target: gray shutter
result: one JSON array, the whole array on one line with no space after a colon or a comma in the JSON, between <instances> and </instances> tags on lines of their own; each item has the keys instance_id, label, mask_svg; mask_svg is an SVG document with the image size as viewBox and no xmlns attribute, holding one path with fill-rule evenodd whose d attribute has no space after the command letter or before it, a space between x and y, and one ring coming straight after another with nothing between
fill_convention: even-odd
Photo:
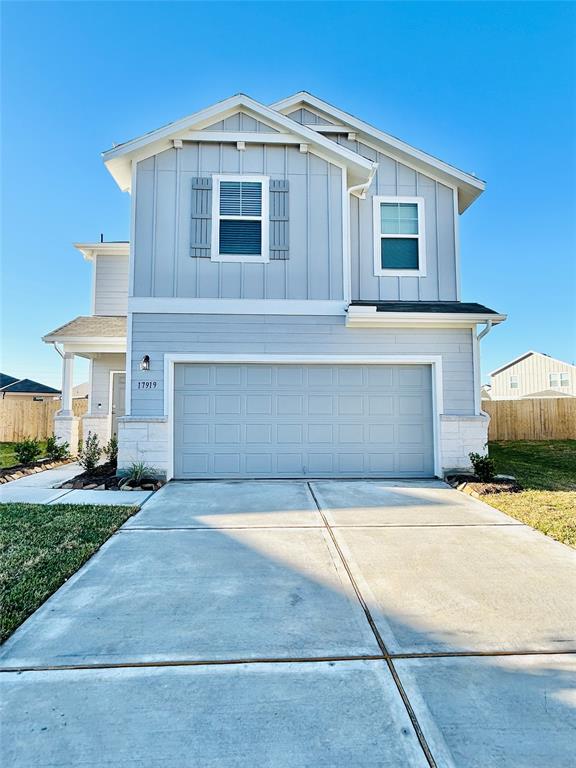
<instances>
[{"instance_id":1,"label":"gray shutter","mask_svg":"<svg viewBox=\"0 0 576 768\"><path fill-rule=\"evenodd\" d=\"M289 182L286 180L276 180L270 179L269 186L270 201L269 210L270 227L269 234L269 242L270 260L287 260L289 256Z\"/></svg>"},{"instance_id":2,"label":"gray shutter","mask_svg":"<svg viewBox=\"0 0 576 768\"><path fill-rule=\"evenodd\" d=\"M211 254L212 212L212 177L194 177L192 181L192 196L191 219L192 217L190 255L194 258L210 258Z\"/></svg>"}]
</instances>

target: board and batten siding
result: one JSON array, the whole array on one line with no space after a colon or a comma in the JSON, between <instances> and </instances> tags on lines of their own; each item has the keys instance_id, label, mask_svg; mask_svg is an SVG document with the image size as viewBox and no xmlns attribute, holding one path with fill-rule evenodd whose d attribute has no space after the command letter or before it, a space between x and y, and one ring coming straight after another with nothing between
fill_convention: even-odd
<instances>
[{"instance_id":1,"label":"board and batten siding","mask_svg":"<svg viewBox=\"0 0 576 768\"><path fill-rule=\"evenodd\" d=\"M94 258L94 314L99 315L113 316L126 315L127 309L129 274L129 260L127 256L100 254Z\"/></svg>"},{"instance_id":2,"label":"board and batten siding","mask_svg":"<svg viewBox=\"0 0 576 768\"><path fill-rule=\"evenodd\" d=\"M136 184L134 296L149 297L342 300L343 296L342 184L341 169L310 153L301 153L296 146L250 144L240 152L233 143L185 142L181 149L171 149L138 163ZM219 262L190 256L191 230L192 178L220 173L269 175L271 179L286 179L289 183L289 258L264 264Z\"/></svg>"},{"instance_id":3,"label":"board and batten siding","mask_svg":"<svg viewBox=\"0 0 576 768\"><path fill-rule=\"evenodd\" d=\"M459 300L458 274L459 270L456 225L457 212L455 208L453 189L425 175L357 140L348 140L348 134L333 134L327 133L327 137L379 165L365 201L353 196L351 200L351 292L353 300L367 300L448 301ZM374 275L374 250L373 197L377 195L402 196L418 196L424 198L426 245L426 277L382 277ZM329 124L329 120L318 110L298 109L287 116L304 125Z\"/></svg>"},{"instance_id":4,"label":"board and batten siding","mask_svg":"<svg viewBox=\"0 0 576 768\"><path fill-rule=\"evenodd\" d=\"M164 412L164 354L307 354L330 355L441 355L443 363L444 414L474 415L474 379L472 351L472 331L468 329L353 329L345 327L345 318L337 316L286 316L173 314L135 313L133 317L132 338L132 416L161 416ZM145 354L150 356L150 371L144 372L139 369L139 362ZM138 388L139 382L155 382L155 388Z\"/></svg>"}]
</instances>

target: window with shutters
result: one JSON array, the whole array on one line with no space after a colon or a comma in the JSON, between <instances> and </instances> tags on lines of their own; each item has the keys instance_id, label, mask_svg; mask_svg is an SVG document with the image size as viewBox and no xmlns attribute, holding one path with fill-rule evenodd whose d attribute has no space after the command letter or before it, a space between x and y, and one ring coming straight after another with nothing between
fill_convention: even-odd
<instances>
[{"instance_id":1,"label":"window with shutters","mask_svg":"<svg viewBox=\"0 0 576 768\"><path fill-rule=\"evenodd\" d=\"M424 199L419 197L400 197L374 196L373 201L374 229L374 271L376 276L424 276L426 271L424 224Z\"/></svg>"},{"instance_id":2,"label":"window with shutters","mask_svg":"<svg viewBox=\"0 0 576 768\"><path fill-rule=\"evenodd\" d=\"M250 176L218 175L213 177L212 218L212 239L211 258L216 261L261 262L269 262L269 177Z\"/></svg>"}]
</instances>

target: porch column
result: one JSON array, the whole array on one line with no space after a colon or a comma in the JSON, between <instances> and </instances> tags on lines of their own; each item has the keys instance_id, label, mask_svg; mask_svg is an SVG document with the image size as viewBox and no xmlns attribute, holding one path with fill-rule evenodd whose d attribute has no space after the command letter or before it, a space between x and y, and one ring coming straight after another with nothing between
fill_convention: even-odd
<instances>
[{"instance_id":1,"label":"porch column","mask_svg":"<svg viewBox=\"0 0 576 768\"><path fill-rule=\"evenodd\" d=\"M74 353L65 352L63 357L62 378L61 408L58 412L58 416L73 416L72 401L73 378L74 360Z\"/></svg>"}]
</instances>

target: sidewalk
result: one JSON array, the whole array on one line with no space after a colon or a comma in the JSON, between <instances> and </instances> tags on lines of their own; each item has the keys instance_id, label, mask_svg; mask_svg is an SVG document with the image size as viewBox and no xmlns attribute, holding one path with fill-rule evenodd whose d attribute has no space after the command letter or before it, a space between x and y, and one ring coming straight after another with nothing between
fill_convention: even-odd
<instances>
[{"instance_id":1,"label":"sidewalk","mask_svg":"<svg viewBox=\"0 0 576 768\"><path fill-rule=\"evenodd\" d=\"M147 491L103 491L60 489L59 486L82 472L82 469L78 463L72 463L58 468L23 477L0 486L0 503L6 503L63 504L61 503L103 505L141 505L152 493Z\"/></svg>"}]
</instances>

